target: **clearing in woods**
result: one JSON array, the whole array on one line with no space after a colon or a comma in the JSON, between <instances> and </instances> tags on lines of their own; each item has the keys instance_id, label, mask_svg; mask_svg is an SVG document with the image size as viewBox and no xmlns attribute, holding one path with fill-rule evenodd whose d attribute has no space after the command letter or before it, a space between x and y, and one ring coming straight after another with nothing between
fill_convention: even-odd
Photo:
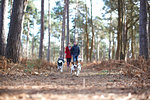
<instances>
[{"instance_id":1,"label":"clearing in woods","mask_svg":"<svg viewBox=\"0 0 150 100\"><path fill-rule=\"evenodd\" d=\"M56 72L52 72L47 74L41 73L43 74L32 74L28 75L20 74L22 75L16 74L18 73L3 75L5 74L0 74L0 100L146 100L150 99L150 88L148 84L144 87L139 87L137 83L136 82L138 79L125 76L121 74L117 71L112 73L108 73L110 72L106 70L97 71L92 68L82 68L82 69L81 73L79 77L73 76L71 76L69 72L65 70L63 73Z\"/></svg>"}]
</instances>

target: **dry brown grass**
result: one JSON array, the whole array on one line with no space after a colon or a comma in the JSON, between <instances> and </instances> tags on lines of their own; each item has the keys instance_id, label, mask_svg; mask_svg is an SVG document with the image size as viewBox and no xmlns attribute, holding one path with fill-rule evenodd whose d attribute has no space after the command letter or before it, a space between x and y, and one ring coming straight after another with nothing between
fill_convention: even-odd
<instances>
[{"instance_id":1,"label":"dry brown grass","mask_svg":"<svg viewBox=\"0 0 150 100\"><path fill-rule=\"evenodd\" d=\"M137 77L142 78L144 77L145 80L145 78L148 79L150 78L150 59L146 61L146 60L142 58L144 57L139 57L138 59L128 59L127 61L119 60L112 60L97 62L92 63L88 63L86 66L86 68L92 68L96 70L109 70L109 71L113 70L117 70L121 72L122 74L133 77Z\"/></svg>"}]
</instances>

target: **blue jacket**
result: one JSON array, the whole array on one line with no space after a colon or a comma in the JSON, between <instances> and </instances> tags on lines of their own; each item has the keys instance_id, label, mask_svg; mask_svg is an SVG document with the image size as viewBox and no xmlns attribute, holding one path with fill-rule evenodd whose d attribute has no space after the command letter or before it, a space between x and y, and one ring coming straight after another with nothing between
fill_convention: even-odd
<instances>
[{"instance_id":1,"label":"blue jacket","mask_svg":"<svg viewBox=\"0 0 150 100\"><path fill-rule=\"evenodd\" d=\"M71 50L71 55L76 56L78 56L80 53L80 49L78 45L74 45Z\"/></svg>"}]
</instances>

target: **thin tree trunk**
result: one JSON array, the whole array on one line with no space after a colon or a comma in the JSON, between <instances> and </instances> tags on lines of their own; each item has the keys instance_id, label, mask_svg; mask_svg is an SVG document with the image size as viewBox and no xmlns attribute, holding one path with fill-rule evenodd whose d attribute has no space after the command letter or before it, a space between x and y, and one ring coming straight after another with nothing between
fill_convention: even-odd
<instances>
[{"instance_id":1,"label":"thin tree trunk","mask_svg":"<svg viewBox=\"0 0 150 100\"><path fill-rule=\"evenodd\" d=\"M87 27L88 20L87 11L87 5L85 3L86 15L86 24L85 28L86 34L86 62L88 62L89 54L89 37Z\"/></svg>"},{"instance_id":2,"label":"thin tree trunk","mask_svg":"<svg viewBox=\"0 0 150 100\"><path fill-rule=\"evenodd\" d=\"M83 56L84 53L83 50L84 52L84 35L82 35L82 62L84 58L84 54Z\"/></svg>"},{"instance_id":3,"label":"thin tree trunk","mask_svg":"<svg viewBox=\"0 0 150 100\"><path fill-rule=\"evenodd\" d=\"M41 28L40 41L39 54L39 59L42 59L43 55L43 46L44 32L44 0L41 0Z\"/></svg>"},{"instance_id":4,"label":"thin tree trunk","mask_svg":"<svg viewBox=\"0 0 150 100\"><path fill-rule=\"evenodd\" d=\"M134 1L130 0L131 10L130 14L131 24L131 30L130 28L131 34L131 48L132 58L134 58L134 38L133 25L133 5L134 7L133 2Z\"/></svg>"},{"instance_id":5,"label":"thin tree trunk","mask_svg":"<svg viewBox=\"0 0 150 100\"><path fill-rule=\"evenodd\" d=\"M50 40L51 30L50 32L51 28L51 15L50 4L50 0L48 0L48 44L47 57L47 61L50 62Z\"/></svg>"},{"instance_id":6,"label":"thin tree trunk","mask_svg":"<svg viewBox=\"0 0 150 100\"><path fill-rule=\"evenodd\" d=\"M12 13L11 17L9 30L7 42L6 51L6 57L16 63L17 62L19 61L20 53L21 39L20 41L21 37L23 23L24 13L27 3L27 0L14 0L13 5Z\"/></svg>"},{"instance_id":7,"label":"thin tree trunk","mask_svg":"<svg viewBox=\"0 0 150 100\"><path fill-rule=\"evenodd\" d=\"M125 59L124 58L122 50L123 48L123 26L122 28L123 24L124 16L123 17L124 11L123 7L124 9L124 0L119 1L121 2L120 8L121 10L120 9L121 13L120 11L121 15L121 16L120 29L121 27L120 32L120 57L119 55L120 59L121 60Z\"/></svg>"},{"instance_id":8,"label":"thin tree trunk","mask_svg":"<svg viewBox=\"0 0 150 100\"><path fill-rule=\"evenodd\" d=\"M122 39L123 45L123 49L122 53L124 57L123 58L125 61L126 55L125 57L126 53L126 49L127 39L127 35L126 30L127 32L126 21L127 12L126 9L126 0L124 0L125 3L123 9L124 9L123 20L123 31L122 35L123 33Z\"/></svg>"},{"instance_id":9,"label":"thin tree trunk","mask_svg":"<svg viewBox=\"0 0 150 100\"><path fill-rule=\"evenodd\" d=\"M29 39L30 27L29 18L30 18L28 14L28 23L27 21L28 27L27 37L26 46L26 56L28 59L29 55Z\"/></svg>"},{"instance_id":10,"label":"thin tree trunk","mask_svg":"<svg viewBox=\"0 0 150 100\"><path fill-rule=\"evenodd\" d=\"M94 38L94 29L93 24L93 20L92 16L93 18L92 13L92 0L90 0L91 4L91 19L92 31L92 38L91 43L90 56L90 63L92 60L92 56L93 50Z\"/></svg>"},{"instance_id":11,"label":"thin tree trunk","mask_svg":"<svg viewBox=\"0 0 150 100\"><path fill-rule=\"evenodd\" d=\"M139 29L140 43L140 51L139 49L140 53L140 56L144 56L146 60L147 58L148 60L148 47L147 36L147 32L146 28L147 24L147 7L146 9L147 3L146 5L147 1L148 0L140 0L140 15L139 19L140 23L139 21L140 26L139 24Z\"/></svg>"},{"instance_id":12,"label":"thin tree trunk","mask_svg":"<svg viewBox=\"0 0 150 100\"><path fill-rule=\"evenodd\" d=\"M64 59L64 48L65 34L65 23L66 9L66 0L64 0L64 4L63 17L62 29L62 33L61 44L61 56L60 57Z\"/></svg>"},{"instance_id":13,"label":"thin tree trunk","mask_svg":"<svg viewBox=\"0 0 150 100\"><path fill-rule=\"evenodd\" d=\"M34 58L34 47L35 49L34 42L34 35L32 33L32 58Z\"/></svg>"},{"instance_id":14,"label":"thin tree trunk","mask_svg":"<svg viewBox=\"0 0 150 100\"><path fill-rule=\"evenodd\" d=\"M100 50L100 40L99 42L100 36L98 34L97 45L97 61L99 61L100 57L100 52L99 54Z\"/></svg>"},{"instance_id":15,"label":"thin tree trunk","mask_svg":"<svg viewBox=\"0 0 150 100\"><path fill-rule=\"evenodd\" d=\"M69 27L69 0L67 0L66 4L67 8L67 46L69 44L70 40Z\"/></svg>"},{"instance_id":16,"label":"thin tree trunk","mask_svg":"<svg viewBox=\"0 0 150 100\"><path fill-rule=\"evenodd\" d=\"M112 33L112 44L113 42L112 49L112 59L115 59L115 40L114 33Z\"/></svg>"},{"instance_id":17,"label":"thin tree trunk","mask_svg":"<svg viewBox=\"0 0 150 100\"><path fill-rule=\"evenodd\" d=\"M121 35L121 30L122 32L121 25L122 21L121 12L121 0L118 0L118 26L117 39L117 45L116 58L118 60L120 56L120 47L121 39L120 41Z\"/></svg>"},{"instance_id":18,"label":"thin tree trunk","mask_svg":"<svg viewBox=\"0 0 150 100\"><path fill-rule=\"evenodd\" d=\"M109 33L109 61L111 58L111 32L112 34L111 30L112 31L111 29L112 25L111 27L112 23L111 25L112 21L112 13L110 13L110 20Z\"/></svg>"},{"instance_id":19,"label":"thin tree trunk","mask_svg":"<svg viewBox=\"0 0 150 100\"><path fill-rule=\"evenodd\" d=\"M3 0L1 1L0 10L0 56L4 56L5 54L5 50L6 40L5 42L6 38L5 40L6 29L7 25L6 27L7 23L6 22L7 15L7 12L8 0Z\"/></svg>"},{"instance_id":20,"label":"thin tree trunk","mask_svg":"<svg viewBox=\"0 0 150 100\"><path fill-rule=\"evenodd\" d=\"M150 53L150 4L148 4L148 8L149 16L149 26L148 30L149 38L149 55Z\"/></svg>"},{"instance_id":21,"label":"thin tree trunk","mask_svg":"<svg viewBox=\"0 0 150 100\"><path fill-rule=\"evenodd\" d=\"M74 41L78 41L78 37L77 26L77 20L78 8L78 0L76 0L75 15L75 28L74 37Z\"/></svg>"}]
</instances>

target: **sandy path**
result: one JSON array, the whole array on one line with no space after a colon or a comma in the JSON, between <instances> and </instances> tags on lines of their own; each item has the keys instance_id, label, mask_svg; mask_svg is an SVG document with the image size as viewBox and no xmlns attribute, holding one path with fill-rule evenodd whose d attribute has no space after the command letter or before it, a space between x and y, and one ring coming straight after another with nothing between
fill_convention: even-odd
<instances>
[{"instance_id":1,"label":"sandy path","mask_svg":"<svg viewBox=\"0 0 150 100\"><path fill-rule=\"evenodd\" d=\"M103 71L94 71L90 69L83 69L79 77L73 76L71 76L69 72L66 71L62 73L57 72L53 72L49 74L28 75L4 75L0 74L0 100L146 100L150 99L150 87L148 86L141 88L137 88L137 84L135 83L136 79L126 77L120 74L108 74L107 72Z\"/></svg>"}]
</instances>

